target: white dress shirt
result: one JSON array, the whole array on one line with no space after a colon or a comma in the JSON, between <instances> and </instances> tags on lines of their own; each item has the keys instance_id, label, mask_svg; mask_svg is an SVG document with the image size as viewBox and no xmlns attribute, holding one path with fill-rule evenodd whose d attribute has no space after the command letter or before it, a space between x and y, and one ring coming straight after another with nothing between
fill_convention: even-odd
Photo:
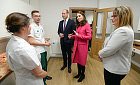
<instances>
[{"instance_id":1,"label":"white dress shirt","mask_svg":"<svg viewBox=\"0 0 140 85\"><path fill-rule=\"evenodd\" d=\"M124 26L119 28L118 28L112 33L110 35L105 41L103 47L103 49L99 51L99 58L100 56L103 60L103 65L105 69L112 73L119 74L127 74L129 72L131 64L131 58L133 45L134 37L134 33L131 27L129 25L128 27Z\"/></svg>"},{"instance_id":2,"label":"white dress shirt","mask_svg":"<svg viewBox=\"0 0 140 85\"><path fill-rule=\"evenodd\" d=\"M65 30L64 27L64 21L65 23L65 28L66 28L68 20L70 19L68 18L67 17L66 22L64 19L63 26L63 30Z\"/></svg>"},{"instance_id":3,"label":"white dress shirt","mask_svg":"<svg viewBox=\"0 0 140 85\"><path fill-rule=\"evenodd\" d=\"M44 85L43 80L42 78L38 78L33 75L31 71L32 70L40 65L41 68L40 58L39 60L40 54L35 50L36 49L27 42L23 39L17 36L12 35L11 38L8 43L6 49L6 54L8 62L8 64L11 70L14 71L14 72L16 76L16 85Z\"/></svg>"}]
</instances>

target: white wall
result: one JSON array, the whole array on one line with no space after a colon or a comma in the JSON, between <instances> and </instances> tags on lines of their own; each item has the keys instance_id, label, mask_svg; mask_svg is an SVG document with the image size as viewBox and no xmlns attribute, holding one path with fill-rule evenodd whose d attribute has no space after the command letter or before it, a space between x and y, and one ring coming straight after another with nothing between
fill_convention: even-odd
<instances>
[{"instance_id":1,"label":"white wall","mask_svg":"<svg viewBox=\"0 0 140 85\"><path fill-rule=\"evenodd\" d=\"M99 7L97 8L101 9L105 8L116 7L117 0L99 0Z\"/></svg>"},{"instance_id":2,"label":"white wall","mask_svg":"<svg viewBox=\"0 0 140 85\"><path fill-rule=\"evenodd\" d=\"M39 10L40 10L40 0L30 0L30 5L34 7L34 9Z\"/></svg>"},{"instance_id":3,"label":"white wall","mask_svg":"<svg viewBox=\"0 0 140 85\"><path fill-rule=\"evenodd\" d=\"M39 0L20 0L34 7L34 9L39 10L40 10L40 4L39 6L40 2Z\"/></svg>"},{"instance_id":4,"label":"white wall","mask_svg":"<svg viewBox=\"0 0 140 85\"><path fill-rule=\"evenodd\" d=\"M134 23L133 21L134 29L135 34L136 33L140 33L140 31L137 31L138 24L140 16L140 10L139 12L140 4L140 0L117 0L117 6L127 6L131 7L134 15Z\"/></svg>"},{"instance_id":5,"label":"white wall","mask_svg":"<svg viewBox=\"0 0 140 85\"><path fill-rule=\"evenodd\" d=\"M56 53L61 53L60 49L59 38L58 34L57 33L59 21L62 20L62 10L64 9L68 9L69 11L69 7L84 7L97 8L97 0L85 0L87 1L83 0L40 0L40 10L42 18L41 23L44 28L46 31L46 36L49 37L50 37L52 43L53 42L56 44L52 44L52 48L58 49L55 51L57 51ZM51 53L53 53L54 52L55 54L54 50L52 51L51 49Z\"/></svg>"},{"instance_id":6,"label":"white wall","mask_svg":"<svg viewBox=\"0 0 140 85\"><path fill-rule=\"evenodd\" d=\"M0 37L3 37L11 35L7 32L7 31L5 27L5 19L7 15L13 12L20 12L25 14L29 14L27 15L30 16L30 13L34 8L28 4L19 0L1 0L0 7L1 5L0 10L0 14L1 12L0 17Z\"/></svg>"},{"instance_id":7,"label":"white wall","mask_svg":"<svg viewBox=\"0 0 140 85\"><path fill-rule=\"evenodd\" d=\"M28 4L30 4L30 0L20 0Z\"/></svg>"}]
</instances>

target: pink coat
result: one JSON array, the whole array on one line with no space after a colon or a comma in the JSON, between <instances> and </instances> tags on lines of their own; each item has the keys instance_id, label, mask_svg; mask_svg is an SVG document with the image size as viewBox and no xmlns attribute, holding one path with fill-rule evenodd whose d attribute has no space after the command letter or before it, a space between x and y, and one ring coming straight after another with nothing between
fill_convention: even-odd
<instances>
[{"instance_id":1,"label":"pink coat","mask_svg":"<svg viewBox=\"0 0 140 85\"><path fill-rule=\"evenodd\" d=\"M72 59L72 63L78 63L84 66L86 65L87 56L88 52L88 40L91 40L91 29L90 24L86 23L87 24L83 26L79 26L76 30L76 31L78 34L78 36L72 35L72 39L75 39L74 43L73 54Z\"/></svg>"}]
</instances>

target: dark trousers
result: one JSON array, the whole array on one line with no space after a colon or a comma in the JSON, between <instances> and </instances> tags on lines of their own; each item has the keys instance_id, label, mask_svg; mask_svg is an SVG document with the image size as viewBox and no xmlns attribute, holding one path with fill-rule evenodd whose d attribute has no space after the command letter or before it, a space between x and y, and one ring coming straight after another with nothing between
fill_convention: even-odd
<instances>
[{"instance_id":1,"label":"dark trousers","mask_svg":"<svg viewBox=\"0 0 140 85\"><path fill-rule=\"evenodd\" d=\"M121 81L126 75L120 75L111 73L105 69L104 68L104 73L105 85L120 85Z\"/></svg>"},{"instance_id":2,"label":"dark trousers","mask_svg":"<svg viewBox=\"0 0 140 85\"><path fill-rule=\"evenodd\" d=\"M68 68L71 68L71 49L72 45L70 44L63 43L62 45L61 43L61 47L63 58L63 65L66 66L67 66L67 56L68 58Z\"/></svg>"},{"instance_id":3,"label":"dark trousers","mask_svg":"<svg viewBox=\"0 0 140 85\"><path fill-rule=\"evenodd\" d=\"M41 55L41 61L42 69L47 72L47 52L46 51L42 53L40 53ZM44 84L45 85L46 85L46 81L45 83L46 79L47 78L43 78Z\"/></svg>"}]
</instances>

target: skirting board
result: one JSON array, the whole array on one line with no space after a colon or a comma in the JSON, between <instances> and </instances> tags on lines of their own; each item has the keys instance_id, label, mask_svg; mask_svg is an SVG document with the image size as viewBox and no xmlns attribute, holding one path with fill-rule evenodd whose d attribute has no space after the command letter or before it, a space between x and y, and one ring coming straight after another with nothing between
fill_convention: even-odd
<instances>
[{"instance_id":1,"label":"skirting board","mask_svg":"<svg viewBox=\"0 0 140 85\"><path fill-rule=\"evenodd\" d=\"M140 74L140 64L139 64L136 62L132 60L131 68L133 69Z\"/></svg>"},{"instance_id":2,"label":"skirting board","mask_svg":"<svg viewBox=\"0 0 140 85\"><path fill-rule=\"evenodd\" d=\"M140 64L138 63L133 60L132 59L132 63L140 68Z\"/></svg>"},{"instance_id":3,"label":"skirting board","mask_svg":"<svg viewBox=\"0 0 140 85\"><path fill-rule=\"evenodd\" d=\"M62 54L50 54L50 57L62 57Z\"/></svg>"}]
</instances>

